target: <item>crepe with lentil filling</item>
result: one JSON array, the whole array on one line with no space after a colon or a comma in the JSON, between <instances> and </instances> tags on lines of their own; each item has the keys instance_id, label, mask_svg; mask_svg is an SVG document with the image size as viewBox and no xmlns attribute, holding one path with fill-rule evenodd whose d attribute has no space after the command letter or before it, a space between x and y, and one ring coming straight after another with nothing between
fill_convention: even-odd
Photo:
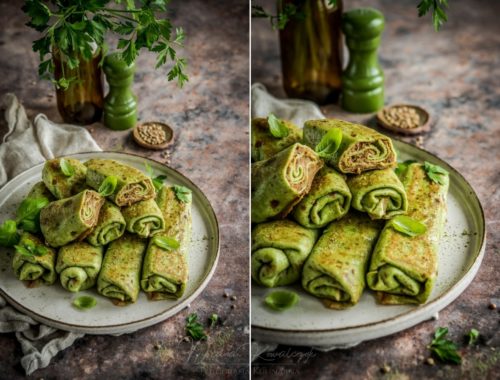
<instances>
[{"instance_id":1,"label":"crepe with lentil filling","mask_svg":"<svg viewBox=\"0 0 500 380\"><path fill-rule=\"evenodd\" d=\"M119 207L108 201L106 201L100 210L98 222L87 238L87 241L94 246L101 246L109 244L112 241L122 236L125 230L126 223Z\"/></svg>"},{"instance_id":2,"label":"crepe with lentil filling","mask_svg":"<svg viewBox=\"0 0 500 380\"><path fill-rule=\"evenodd\" d=\"M251 218L253 223L258 223L273 218L284 218L301 199L308 193L315 175L324 164L317 154L309 147L296 143L268 159L254 163L251 168Z\"/></svg>"},{"instance_id":3,"label":"crepe with lentil filling","mask_svg":"<svg viewBox=\"0 0 500 380\"><path fill-rule=\"evenodd\" d=\"M288 132L287 136L279 138L273 136L270 131L267 119L263 118L256 118L252 120L251 129L251 153L252 161L258 161L265 160L293 144L302 141L302 130L290 121L282 120L284 126Z\"/></svg>"},{"instance_id":4,"label":"crepe with lentil filling","mask_svg":"<svg viewBox=\"0 0 500 380\"><path fill-rule=\"evenodd\" d=\"M42 209L40 213L40 227L46 241L51 247L60 247L73 241L85 239L91 233L92 229L97 223L100 210L105 200L103 197L96 192L91 190L85 190L73 196L52 202Z\"/></svg>"},{"instance_id":5,"label":"crepe with lentil filling","mask_svg":"<svg viewBox=\"0 0 500 380\"><path fill-rule=\"evenodd\" d=\"M16 251L13 257L12 266L16 276L20 280L29 281L35 284L43 283L44 284L49 285L54 283L57 277L55 270L56 253L54 249L44 245L40 239L34 235L24 231L21 235L18 245L27 250L31 253L35 252L36 254L24 254L16 250ZM40 246L44 247L43 253L36 252L36 248Z\"/></svg>"},{"instance_id":6,"label":"crepe with lentil filling","mask_svg":"<svg viewBox=\"0 0 500 380\"><path fill-rule=\"evenodd\" d=\"M352 194L352 207L360 211L365 212L373 219L388 219L399 214L404 214L407 210L408 205L406 193L403 185L393 169L388 169L368 171L355 176L351 176L346 180Z\"/></svg>"},{"instance_id":7,"label":"crepe with lentil filling","mask_svg":"<svg viewBox=\"0 0 500 380\"><path fill-rule=\"evenodd\" d=\"M326 133L333 128L339 128L342 132L342 141L337 151L329 158L325 160L327 165L335 168L344 173L358 174L365 171L376 169L382 169L396 166L396 154L391 139L370 128L340 120L334 119L324 119L322 120L311 120L305 122L303 131L304 139L304 143L314 149Z\"/></svg>"},{"instance_id":8,"label":"crepe with lentil filling","mask_svg":"<svg viewBox=\"0 0 500 380\"><path fill-rule=\"evenodd\" d=\"M279 220L260 224L255 227L252 232L251 249L251 266L252 278L259 284L268 287L273 287L291 284L299 280L303 265L311 250L320 231L305 228L290 220Z\"/></svg>"},{"instance_id":9,"label":"crepe with lentil filling","mask_svg":"<svg viewBox=\"0 0 500 380\"><path fill-rule=\"evenodd\" d=\"M42 178L43 182L56 199L60 199L67 198L80 192L86 188L86 173L87 169L84 164L78 160L71 158L64 158L68 165L71 166L74 172L70 175L64 174L61 168L61 158L57 158L46 161L42 170Z\"/></svg>"},{"instance_id":10,"label":"crepe with lentil filling","mask_svg":"<svg viewBox=\"0 0 500 380\"><path fill-rule=\"evenodd\" d=\"M95 190L99 190L102 183L108 176L115 176L117 179L117 185L113 194L107 197L118 206L129 206L139 201L151 199L155 197L155 190L150 178L145 175L139 170L135 168L118 162L113 160L105 159L91 159L85 162L87 169L86 184Z\"/></svg>"},{"instance_id":11,"label":"crepe with lentil filling","mask_svg":"<svg viewBox=\"0 0 500 380\"><path fill-rule=\"evenodd\" d=\"M160 232L151 239L144 258L141 281L141 287L148 295L149 299L158 300L172 298L176 299L181 297L184 293L188 277L188 269L187 256L190 240L192 227L191 204L190 200L186 202L179 199L175 194L173 187L167 187L163 186L158 193L157 200L159 207L162 212L166 227L164 231ZM179 244L178 248L168 250L156 245L154 239L157 237L167 237L176 240Z\"/></svg>"},{"instance_id":12,"label":"crepe with lentil filling","mask_svg":"<svg viewBox=\"0 0 500 380\"><path fill-rule=\"evenodd\" d=\"M98 274L101 268L103 253L103 248L93 246L86 242L75 242L59 248L56 265L56 272L59 274L62 287L71 292L76 292L88 289L94 286L96 282Z\"/></svg>"},{"instance_id":13,"label":"crepe with lentil filling","mask_svg":"<svg viewBox=\"0 0 500 380\"><path fill-rule=\"evenodd\" d=\"M347 185L343 175L340 174L333 169L328 167L323 167L315 176L309 193L297 204L292 212L293 218L301 225L308 228L322 228L331 222L344 216L348 212L351 202L351 193Z\"/></svg>"},{"instance_id":14,"label":"crepe with lentil filling","mask_svg":"<svg viewBox=\"0 0 500 380\"><path fill-rule=\"evenodd\" d=\"M110 243L105 254L97 282L97 289L100 294L106 297L113 299L116 303L121 305L136 302L140 288L140 275L141 267L147 240L143 239L136 235L125 233L122 237Z\"/></svg>"},{"instance_id":15,"label":"crepe with lentil filling","mask_svg":"<svg viewBox=\"0 0 500 380\"><path fill-rule=\"evenodd\" d=\"M137 234L142 237L145 238L152 236L165 228L165 222L161 211L154 199L137 202L130 206L122 208L121 212L126 223L126 227L127 231Z\"/></svg>"},{"instance_id":16,"label":"crepe with lentil filling","mask_svg":"<svg viewBox=\"0 0 500 380\"><path fill-rule=\"evenodd\" d=\"M343 218L330 224L323 233L314 247L304 266L302 274L302 287L311 294L322 299L325 306L334 309L343 309L355 305L359 300L365 287L365 275L370 256L382 226L380 222L372 220L365 215L357 212L352 212Z\"/></svg>"},{"instance_id":17,"label":"crepe with lentil filling","mask_svg":"<svg viewBox=\"0 0 500 380\"><path fill-rule=\"evenodd\" d=\"M406 170L402 172L401 178L407 194L409 207L407 216L426 225L426 232L418 236L411 237L398 232L386 224L379 238L372 257L367 277L367 282L370 288L376 291L377 300L383 304L421 304L426 302L433 288L437 274L437 266L438 244L446 222L446 198L449 185L449 179L447 174L441 175L443 186L428 179L422 164L416 163L408 165Z\"/></svg>"}]
</instances>

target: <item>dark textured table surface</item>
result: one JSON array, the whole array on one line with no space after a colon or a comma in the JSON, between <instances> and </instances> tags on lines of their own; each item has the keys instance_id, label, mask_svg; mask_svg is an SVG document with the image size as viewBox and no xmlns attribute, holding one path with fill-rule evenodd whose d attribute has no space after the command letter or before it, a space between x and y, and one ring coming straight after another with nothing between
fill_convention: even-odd
<instances>
[{"instance_id":1,"label":"dark textured table surface","mask_svg":"<svg viewBox=\"0 0 500 380\"><path fill-rule=\"evenodd\" d=\"M449 21L439 33L434 32L430 19L418 19L416 8L418 1L356 1L347 0L343 2L347 9L363 6L370 6L381 10L387 19L380 52L380 60L386 76L386 104L407 102L425 106L438 120L432 135L424 137L423 144L426 149L436 154L460 171L475 189L484 207L487 229L487 247L483 263L473 282L457 300L440 312L438 321L428 321L394 335L363 343L354 348L323 353L314 351L309 359L297 364L297 353L309 353L310 349L279 346L273 357L264 355L253 364L253 378L258 379L272 376L293 379L299 378L336 379L498 379L500 375L500 282L498 278L500 267L499 246L500 242L500 25L498 18L500 3L496 1L450 1ZM272 31L266 22L260 20L252 24L252 82L263 82L274 95L282 97L281 78L277 33ZM429 356L428 345L437 326L449 326L451 338L459 343L463 356L463 365L437 364L433 366L424 363ZM373 115L354 115L342 111L336 106L327 106L322 109L328 115L374 126ZM462 342L463 336L472 328L478 329L481 334L480 344L467 348ZM391 371L385 374L381 369L386 364ZM499 307L495 310L489 309L490 302Z\"/></svg>"},{"instance_id":2,"label":"dark textured table surface","mask_svg":"<svg viewBox=\"0 0 500 380\"><path fill-rule=\"evenodd\" d=\"M143 52L138 59L134 88L139 100L139 116L141 120L162 120L173 126L176 137L175 144L169 148L170 166L187 176L205 192L217 214L221 233L220 258L217 270L207 287L188 309L163 322L132 334L120 336L85 336L56 356L47 368L36 371L30 378L59 379L85 379L244 378L248 377L248 212L248 26L248 2L244 0L233 1L229 7L225 1L172 1L171 15L175 23L184 27L187 37L183 54L188 58L190 81L182 90L166 80L166 68L154 71L155 56ZM52 85L37 78L38 57L31 50L31 43L38 35L24 25L27 20L20 9L22 2L2 1L0 5L0 94L13 91L22 102L31 118L41 112L53 120L60 122ZM153 153L134 144L128 132L114 132L97 123L86 127L104 150L131 152L167 163L168 156L160 152ZM0 334L0 379L19 379L25 376L20 364L21 349L13 334ZM210 332L209 340L197 343L183 341L186 315L195 311L203 322L213 313L217 313L224 323ZM5 125L1 124L0 135L5 134Z\"/></svg>"}]
</instances>

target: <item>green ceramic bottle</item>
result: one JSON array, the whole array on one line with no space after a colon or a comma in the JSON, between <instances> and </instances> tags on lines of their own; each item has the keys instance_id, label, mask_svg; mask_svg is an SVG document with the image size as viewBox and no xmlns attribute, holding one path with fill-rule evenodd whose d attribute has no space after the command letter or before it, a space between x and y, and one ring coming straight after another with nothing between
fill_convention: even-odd
<instances>
[{"instance_id":1,"label":"green ceramic bottle","mask_svg":"<svg viewBox=\"0 0 500 380\"><path fill-rule=\"evenodd\" d=\"M384 104L384 75L378 61L377 52L381 39L381 35L385 25L383 14L375 9L367 8L359 8L344 13L342 20L342 29L345 35L347 46L349 50L349 62L341 77L343 86L341 103L343 108L348 111L358 113L367 113L374 112L382 108Z\"/></svg>"},{"instance_id":2,"label":"green ceramic bottle","mask_svg":"<svg viewBox=\"0 0 500 380\"><path fill-rule=\"evenodd\" d=\"M113 53L105 56L103 67L110 89L104 101L104 123L106 127L115 130L123 130L133 128L137 122L137 102L136 97L132 91L132 86L135 69L135 62L128 66L119 53Z\"/></svg>"}]
</instances>

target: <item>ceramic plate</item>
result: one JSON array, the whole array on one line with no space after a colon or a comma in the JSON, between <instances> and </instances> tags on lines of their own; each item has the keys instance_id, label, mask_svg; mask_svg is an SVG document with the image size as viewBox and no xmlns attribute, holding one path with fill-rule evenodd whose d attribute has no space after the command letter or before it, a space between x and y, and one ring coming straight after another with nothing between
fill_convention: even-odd
<instances>
[{"instance_id":1,"label":"ceramic plate","mask_svg":"<svg viewBox=\"0 0 500 380\"><path fill-rule=\"evenodd\" d=\"M300 294L300 301L294 308L282 313L272 311L264 306L263 299L271 290L252 284L252 338L257 340L292 345L329 347L333 346L344 347L355 345L363 341L386 336L413 326L432 317L458 297L470 283L479 269L485 251L485 224L483 210L476 194L460 173L435 156L414 146L398 141L394 141L400 160L414 159L440 165L450 172L450 188L448 196L448 217L444 235L440 243L438 277L429 301L423 306L384 306L376 304L373 294L366 290L358 304L350 309L338 311L325 308L319 300L306 293L298 285L285 287Z\"/></svg>"},{"instance_id":2,"label":"ceramic plate","mask_svg":"<svg viewBox=\"0 0 500 380\"><path fill-rule=\"evenodd\" d=\"M180 300L150 301L142 291L137 302L125 307L114 306L108 299L97 294L96 290L92 289L75 294L65 291L58 282L52 286L45 286L29 289L21 281L17 280L11 268L12 250L1 248L0 261L0 294L6 298L11 305L40 322L64 330L94 334L112 334L132 332L164 320L182 310L199 295L208 283L215 270L219 252L219 234L216 216L206 196L188 179L178 172L157 162L141 157L122 153L101 152L97 153L83 153L70 156L84 161L91 158L99 158L114 159L144 171L146 161L152 167L156 175L163 174L167 176L166 183L186 186L193 191L193 232L188 256L189 268L189 278L184 296ZM13 217L19 204L29 191L32 185L41 180L42 163L17 176L0 190L0 222ZM97 306L87 311L79 311L71 305L73 298L85 294L97 298Z\"/></svg>"}]
</instances>

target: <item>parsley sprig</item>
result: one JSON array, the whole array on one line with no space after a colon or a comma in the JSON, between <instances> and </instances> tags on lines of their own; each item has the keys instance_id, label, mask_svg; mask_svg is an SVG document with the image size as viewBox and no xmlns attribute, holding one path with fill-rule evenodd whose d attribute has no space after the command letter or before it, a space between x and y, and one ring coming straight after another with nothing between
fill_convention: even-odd
<instances>
[{"instance_id":1,"label":"parsley sprig","mask_svg":"<svg viewBox=\"0 0 500 380\"><path fill-rule=\"evenodd\" d=\"M420 17L424 16L432 10L432 19L435 30L439 31L442 26L447 20L447 16L444 9L448 8L448 0L423 0L417 5L418 12L418 16Z\"/></svg>"},{"instance_id":2,"label":"parsley sprig","mask_svg":"<svg viewBox=\"0 0 500 380\"><path fill-rule=\"evenodd\" d=\"M203 325L198 322L198 317L196 313L191 313L186 319L186 333L194 339L192 340L202 340L207 339L207 336L204 330Z\"/></svg>"},{"instance_id":3,"label":"parsley sprig","mask_svg":"<svg viewBox=\"0 0 500 380\"><path fill-rule=\"evenodd\" d=\"M59 88L67 89L75 78L67 76L63 70L62 77L56 80L54 74L53 53L57 51L70 70L78 67L81 59L88 61L93 58L95 45L106 51L105 36L107 32L114 32L120 36L117 47L126 63L131 65L142 48L157 53L156 69L170 61L174 64L167 73L168 80L176 79L181 88L188 79L185 70L187 61L177 55L176 49L183 46L185 36L182 28L175 28L169 19L156 17L157 13L167 11L168 0L142 0L136 1L126 0L122 6L122 0L98 0L76 1L41 0L27 0L22 9L31 18L27 25L41 33L41 37L33 42L32 49L40 55L39 73L40 77L50 80ZM115 2L119 7L113 6Z\"/></svg>"}]
</instances>

